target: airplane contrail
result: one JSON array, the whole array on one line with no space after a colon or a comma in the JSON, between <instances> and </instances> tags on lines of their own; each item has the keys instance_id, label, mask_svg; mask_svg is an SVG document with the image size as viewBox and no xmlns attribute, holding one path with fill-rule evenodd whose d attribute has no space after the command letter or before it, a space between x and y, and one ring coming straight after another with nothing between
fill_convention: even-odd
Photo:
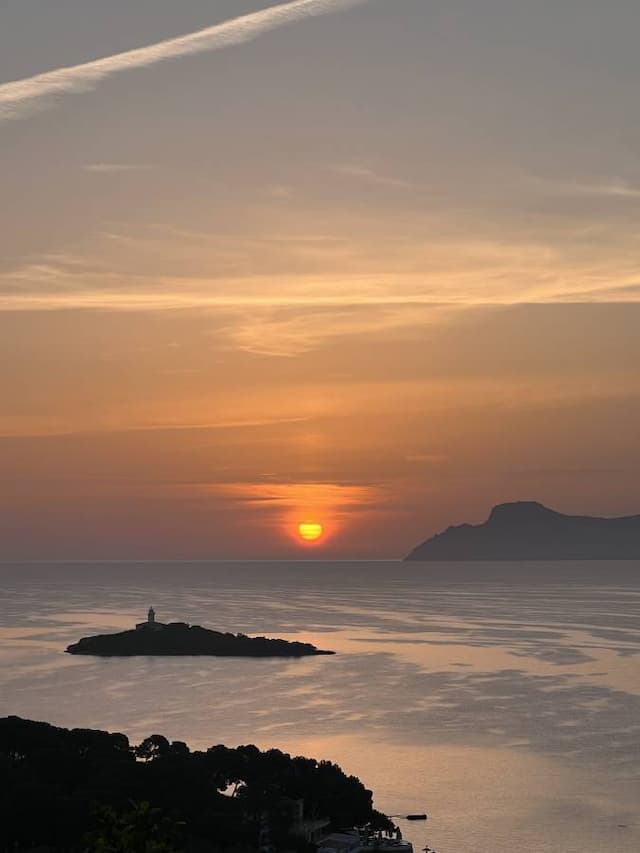
<instances>
[{"instance_id":1,"label":"airplane contrail","mask_svg":"<svg viewBox=\"0 0 640 853\"><path fill-rule=\"evenodd\" d=\"M94 89L101 80L124 71L145 67L170 59L220 49L250 41L275 28L311 17L330 13L363 3L368 0L294 0L235 18L195 32L147 46L73 66L64 67L19 80L0 84L0 121L24 117L42 108L50 97L66 93L81 93Z\"/></svg>"}]
</instances>

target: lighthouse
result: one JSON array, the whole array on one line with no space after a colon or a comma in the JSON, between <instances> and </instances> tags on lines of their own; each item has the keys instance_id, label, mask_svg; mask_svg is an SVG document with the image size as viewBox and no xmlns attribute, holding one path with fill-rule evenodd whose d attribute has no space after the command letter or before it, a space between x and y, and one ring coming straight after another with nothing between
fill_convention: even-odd
<instances>
[{"instance_id":1,"label":"lighthouse","mask_svg":"<svg viewBox=\"0 0 640 853\"><path fill-rule=\"evenodd\" d=\"M156 620L156 616L154 608L150 606L148 612L146 621L136 624L136 630L146 630L155 631L163 629L165 626Z\"/></svg>"}]
</instances>

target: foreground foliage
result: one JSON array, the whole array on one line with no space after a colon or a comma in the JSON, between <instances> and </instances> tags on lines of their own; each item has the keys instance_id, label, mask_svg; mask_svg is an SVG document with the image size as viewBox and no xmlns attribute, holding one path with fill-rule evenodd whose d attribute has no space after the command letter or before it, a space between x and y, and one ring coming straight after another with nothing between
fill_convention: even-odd
<instances>
[{"instance_id":1,"label":"foreground foliage","mask_svg":"<svg viewBox=\"0 0 640 853\"><path fill-rule=\"evenodd\" d=\"M276 850L307 850L306 842L294 836L296 808L302 801L305 818L327 817L332 828L366 824L389 829L391 822L372 808L372 794L356 777L348 776L334 763L289 755L275 749L263 752L253 745L233 749L220 745L192 753L186 744L155 735L132 747L125 735L85 729L68 730L15 717L0 719L0 790L7 792L0 799L0 850L25 850L42 846L61 851L82 851L159 853L181 850L205 851L257 850L259 837L267 832Z\"/></svg>"}]
</instances>

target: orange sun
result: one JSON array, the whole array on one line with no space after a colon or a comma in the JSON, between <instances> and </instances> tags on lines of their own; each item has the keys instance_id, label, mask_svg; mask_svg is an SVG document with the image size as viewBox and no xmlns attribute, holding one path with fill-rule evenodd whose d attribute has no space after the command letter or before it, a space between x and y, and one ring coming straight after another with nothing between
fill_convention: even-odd
<instances>
[{"instance_id":1,"label":"orange sun","mask_svg":"<svg viewBox=\"0 0 640 853\"><path fill-rule=\"evenodd\" d=\"M315 542L322 538L324 531L322 524L315 522L303 522L298 525L298 533L302 539L308 542Z\"/></svg>"}]
</instances>

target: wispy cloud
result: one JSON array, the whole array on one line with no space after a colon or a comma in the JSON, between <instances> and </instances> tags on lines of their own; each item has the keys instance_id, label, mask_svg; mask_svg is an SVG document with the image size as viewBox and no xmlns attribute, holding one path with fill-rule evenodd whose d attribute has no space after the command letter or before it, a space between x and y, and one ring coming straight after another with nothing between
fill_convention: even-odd
<instances>
[{"instance_id":1,"label":"wispy cloud","mask_svg":"<svg viewBox=\"0 0 640 853\"><path fill-rule=\"evenodd\" d=\"M230 430L251 430L308 423L314 419L309 416L297 416L265 418L239 419L186 423L165 420L158 423L139 423L115 424L102 422L80 424L70 421L66 421L58 416L51 418L45 418L1 416L0 421L0 440L19 437L27 439L79 436L99 436L103 434L166 433L195 432L200 431L204 432Z\"/></svg>"},{"instance_id":2,"label":"wispy cloud","mask_svg":"<svg viewBox=\"0 0 640 853\"><path fill-rule=\"evenodd\" d=\"M359 164L341 164L330 167L331 171L346 177L371 184L399 189L416 189L416 185L402 179L379 173L373 169L367 166Z\"/></svg>"},{"instance_id":3,"label":"wispy cloud","mask_svg":"<svg viewBox=\"0 0 640 853\"><path fill-rule=\"evenodd\" d=\"M255 274L236 274L215 268L232 251L264 263L261 241L237 242L223 237L201 255L201 274L167 275L159 269L139 270L139 254L158 243L139 242L136 236L108 235L134 252L135 269L130 269L127 255L115 265L100 252L81 257L52 253L36 255L24 264L0 272L0 311L84 310L135 311L213 310L245 316L241 338L233 337L241 349L258 335L263 342L293 337L307 349L322 328L332 328L339 335L344 328L360 332L359 308L376 311L375 325L384 318L383 327L406 325L397 312L412 312L415 324L425 321L421 309L430 313L437 309L580 301L638 301L638 279L636 255L631 249L612 257L597 245L593 251L577 244L574 251L563 252L546 244L451 239L416 247L407 241L405 258L388 243L388 256L395 250L396 271L337 272L329 266L325 272L283 275L275 269ZM158 257L167 256L168 240L159 250ZM363 261L373 267L378 257Z\"/></svg>"},{"instance_id":4,"label":"wispy cloud","mask_svg":"<svg viewBox=\"0 0 640 853\"><path fill-rule=\"evenodd\" d=\"M573 180L561 180L537 176L526 176L524 182L528 187L556 195L582 197L630 199L640 199L640 186L634 185L622 179L613 178L603 181L596 181L592 182Z\"/></svg>"},{"instance_id":5,"label":"wispy cloud","mask_svg":"<svg viewBox=\"0 0 640 853\"><path fill-rule=\"evenodd\" d=\"M380 486L331 483L306 482L298 483L255 483L200 484L196 487L204 494L221 493L227 497L251 504L275 505L288 508L319 506L328 506L346 508L360 507L365 504L381 500L382 492Z\"/></svg>"},{"instance_id":6,"label":"wispy cloud","mask_svg":"<svg viewBox=\"0 0 640 853\"><path fill-rule=\"evenodd\" d=\"M357 306L323 308L319 310L287 311L253 311L250 316L245 312L235 318L235 322L223 330L233 348L260 355L294 357L318 348L330 340L359 335L388 334L418 326L422 328L442 318L443 314L452 312L452 306L393 303L386 304L364 303Z\"/></svg>"},{"instance_id":7,"label":"wispy cloud","mask_svg":"<svg viewBox=\"0 0 640 853\"><path fill-rule=\"evenodd\" d=\"M640 198L640 188L632 186L623 182L615 182L617 183L597 184L585 184L575 185L576 192L591 195L618 198Z\"/></svg>"},{"instance_id":8,"label":"wispy cloud","mask_svg":"<svg viewBox=\"0 0 640 853\"><path fill-rule=\"evenodd\" d=\"M82 166L82 170L87 172L99 174L112 174L134 172L142 172L151 170L153 166L146 164L134 164L112 163L90 163Z\"/></svg>"},{"instance_id":9,"label":"wispy cloud","mask_svg":"<svg viewBox=\"0 0 640 853\"><path fill-rule=\"evenodd\" d=\"M168 60L224 48L248 42L273 29L311 17L330 13L363 3L368 0L295 0L232 19L192 33L143 47L74 66L65 67L19 80L0 84L0 121L24 117L42 108L48 99L63 94L77 94L95 89L100 81L119 73L146 67Z\"/></svg>"},{"instance_id":10,"label":"wispy cloud","mask_svg":"<svg viewBox=\"0 0 640 853\"><path fill-rule=\"evenodd\" d=\"M406 457L406 461L422 465L433 466L443 465L449 462L450 460L448 455L439 453L421 453L419 454L410 455Z\"/></svg>"}]
</instances>

